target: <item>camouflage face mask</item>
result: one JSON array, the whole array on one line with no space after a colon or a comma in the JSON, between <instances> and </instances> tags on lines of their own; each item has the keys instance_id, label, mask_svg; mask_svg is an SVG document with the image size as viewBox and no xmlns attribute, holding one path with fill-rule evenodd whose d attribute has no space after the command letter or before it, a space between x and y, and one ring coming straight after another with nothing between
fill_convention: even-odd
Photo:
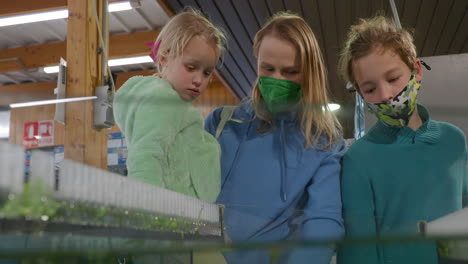
<instances>
[{"instance_id":1,"label":"camouflage face mask","mask_svg":"<svg viewBox=\"0 0 468 264\"><path fill-rule=\"evenodd\" d=\"M400 128L405 127L408 123L410 118L414 111L416 107L416 99L420 85L415 79L416 73L414 70L411 75L410 79L408 83L403 89L400 93L391 100L387 102L381 103L373 103L365 102L369 110L376 115L378 119L388 126Z\"/></svg>"}]
</instances>

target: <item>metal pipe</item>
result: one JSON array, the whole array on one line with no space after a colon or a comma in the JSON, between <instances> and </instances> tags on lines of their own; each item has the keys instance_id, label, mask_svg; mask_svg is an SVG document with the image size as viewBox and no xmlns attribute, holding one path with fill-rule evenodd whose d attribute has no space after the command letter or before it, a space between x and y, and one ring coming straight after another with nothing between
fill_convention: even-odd
<instances>
[{"instance_id":1,"label":"metal pipe","mask_svg":"<svg viewBox=\"0 0 468 264\"><path fill-rule=\"evenodd\" d=\"M397 27L397 28L401 29L402 27L400 22L398 13L394 0L389 0L393 15L395 23Z\"/></svg>"}]
</instances>

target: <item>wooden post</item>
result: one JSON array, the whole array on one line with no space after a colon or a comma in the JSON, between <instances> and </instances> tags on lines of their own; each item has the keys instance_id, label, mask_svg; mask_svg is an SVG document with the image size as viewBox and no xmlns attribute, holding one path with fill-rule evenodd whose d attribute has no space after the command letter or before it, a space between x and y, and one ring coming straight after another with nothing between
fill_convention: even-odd
<instances>
[{"instance_id":1,"label":"wooden post","mask_svg":"<svg viewBox=\"0 0 468 264\"><path fill-rule=\"evenodd\" d=\"M98 48L102 47L99 38L96 20L96 14L100 17L103 4L107 4L107 1L93 0L68 0L68 8L69 12L67 32L67 84L66 97L78 97L91 96L95 95L95 87L101 85L101 76L100 57L102 53L98 54ZM65 158L73 160L99 168L107 169L107 152L106 133L97 131L93 128L93 101L67 103L66 107L65 128ZM109 32L103 32L105 35Z\"/></svg>"}]
</instances>

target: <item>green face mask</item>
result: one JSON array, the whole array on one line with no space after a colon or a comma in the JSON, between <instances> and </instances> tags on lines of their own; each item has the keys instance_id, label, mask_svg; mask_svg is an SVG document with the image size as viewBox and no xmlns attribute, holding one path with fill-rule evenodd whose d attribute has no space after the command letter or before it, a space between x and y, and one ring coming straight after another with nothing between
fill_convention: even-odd
<instances>
[{"instance_id":1,"label":"green face mask","mask_svg":"<svg viewBox=\"0 0 468 264\"><path fill-rule=\"evenodd\" d=\"M298 103L298 102L302 96L302 90L300 84L292 81L273 78L264 76L259 78L258 85L262 96L269 111L273 114L283 112L287 110L292 106Z\"/></svg>"}]
</instances>

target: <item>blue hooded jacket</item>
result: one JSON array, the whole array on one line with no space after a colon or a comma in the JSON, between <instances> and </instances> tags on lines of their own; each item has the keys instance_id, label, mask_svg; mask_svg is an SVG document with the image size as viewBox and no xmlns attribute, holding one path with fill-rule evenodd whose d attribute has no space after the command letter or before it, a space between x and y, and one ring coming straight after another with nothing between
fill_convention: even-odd
<instances>
[{"instance_id":1,"label":"blue hooded jacket","mask_svg":"<svg viewBox=\"0 0 468 264\"><path fill-rule=\"evenodd\" d=\"M260 127L260 120L256 118L251 102L245 102L235 109L231 121L227 122L218 140L221 146L222 189L217 201L225 206L224 223L228 237L235 242L244 241L314 240L339 239L344 233L344 228L341 211L340 176L340 164L344 149L343 141L324 150L319 149L328 142L322 140L321 145L306 149L304 137L299 128L299 124L293 112L277 117L275 126L269 133L261 134L256 129ZM297 249L281 256L282 263L329 263L334 250L328 247ZM229 263L270 263L268 252L244 252L224 255ZM205 129L214 136L219 122L222 108L218 108L209 115L205 121Z\"/></svg>"}]
</instances>

